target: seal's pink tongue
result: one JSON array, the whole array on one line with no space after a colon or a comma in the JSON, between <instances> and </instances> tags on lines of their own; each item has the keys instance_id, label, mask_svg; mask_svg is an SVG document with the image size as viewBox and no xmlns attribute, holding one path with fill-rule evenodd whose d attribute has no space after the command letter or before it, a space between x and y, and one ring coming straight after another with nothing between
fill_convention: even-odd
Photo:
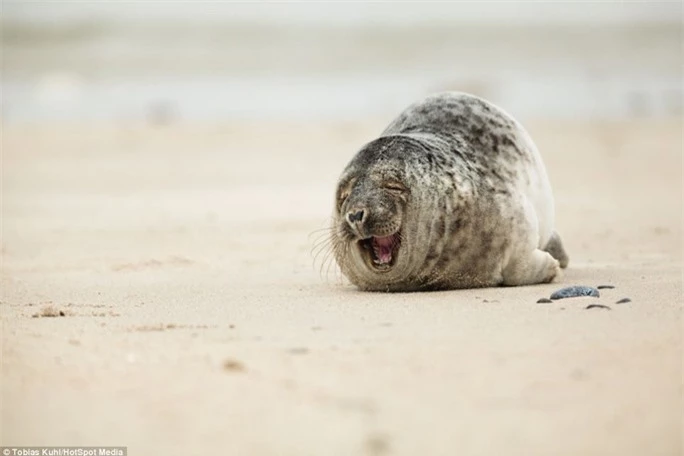
<instances>
[{"instance_id":1,"label":"seal's pink tongue","mask_svg":"<svg viewBox=\"0 0 684 456\"><path fill-rule=\"evenodd\" d=\"M395 235L384 237L372 237L372 245L374 252L379 264L386 264L391 262L392 258L392 250L394 246L395 240Z\"/></svg>"}]
</instances>

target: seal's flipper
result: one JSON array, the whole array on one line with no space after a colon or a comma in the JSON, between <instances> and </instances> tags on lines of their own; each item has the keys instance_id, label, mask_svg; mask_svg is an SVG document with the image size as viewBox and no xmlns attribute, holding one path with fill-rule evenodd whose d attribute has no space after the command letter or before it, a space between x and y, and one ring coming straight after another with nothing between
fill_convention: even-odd
<instances>
[{"instance_id":1,"label":"seal's flipper","mask_svg":"<svg viewBox=\"0 0 684 456\"><path fill-rule=\"evenodd\" d=\"M528 285L552 282L560 273L559 262L547 252L536 249L528 254L524 254L517 252L512 256L509 262L503 269L503 285L510 286Z\"/></svg>"},{"instance_id":2,"label":"seal's flipper","mask_svg":"<svg viewBox=\"0 0 684 456\"><path fill-rule=\"evenodd\" d=\"M557 260L559 261L561 268L566 268L569 262L569 258L562 244L560 237L557 232L554 231L551 236L549 240L543 250L547 252Z\"/></svg>"}]
</instances>

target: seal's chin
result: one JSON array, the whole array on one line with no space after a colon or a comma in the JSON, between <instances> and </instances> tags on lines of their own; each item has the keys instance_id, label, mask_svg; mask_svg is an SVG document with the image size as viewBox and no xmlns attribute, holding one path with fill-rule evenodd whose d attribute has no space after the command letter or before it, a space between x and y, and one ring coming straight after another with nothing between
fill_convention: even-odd
<instances>
[{"instance_id":1,"label":"seal's chin","mask_svg":"<svg viewBox=\"0 0 684 456\"><path fill-rule=\"evenodd\" d=\"M384 272L390 270L396 262L401 245L401 234L398 232L388 236L381 237L377 236L373 236L358 241L359 249L368 266L372 269L380 272Z\"/></svg>"}]
</instances>

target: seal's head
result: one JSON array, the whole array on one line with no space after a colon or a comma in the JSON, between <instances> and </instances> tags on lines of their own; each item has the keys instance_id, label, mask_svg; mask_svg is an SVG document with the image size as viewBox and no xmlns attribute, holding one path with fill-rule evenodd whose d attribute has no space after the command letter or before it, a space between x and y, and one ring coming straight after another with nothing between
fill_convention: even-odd
<instances>
[{"instance_id":1,"label":"seal's head","mask_svg":"<svg viewBox=\"0 0 684 456\"><path fill-rule=\"evenodd\" d=\"M392 284L401 283L409 277L411 272L411 247L415 228L411 226L412 222L408 215L412 199L412 177L409 171L411 158L414 154L415 145L396 137L381 137L365 146L346 167L339 181L336 194L336 207L333 219L332 233L335 257L343 273L355 284L365 290L389 290L393 288Z\"/></svg>"}]
</instances>

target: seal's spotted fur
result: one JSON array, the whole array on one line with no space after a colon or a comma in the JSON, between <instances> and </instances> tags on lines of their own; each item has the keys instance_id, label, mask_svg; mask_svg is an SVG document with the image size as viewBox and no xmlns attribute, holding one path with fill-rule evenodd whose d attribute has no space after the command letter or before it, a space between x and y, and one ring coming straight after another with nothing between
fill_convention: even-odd
<instances>
[{"instance_id":1,"label":"seal's spotted fur","mask_svg":"<svg viewBox=\"0 0 684 456\"><path fill-rule=\"evenodd\" d=\"M553 280L568 261L559 237L553 230L554 206L550 187L543 163L532 141L521 125L501 109L477 97L461 93L445 93L429 97L409 107L376 139L365 145L349 163L339 180L332 232L335 257L343 273L360 289L380 291L408 291L541 283Z\"/></svg>"}]
</instances>

